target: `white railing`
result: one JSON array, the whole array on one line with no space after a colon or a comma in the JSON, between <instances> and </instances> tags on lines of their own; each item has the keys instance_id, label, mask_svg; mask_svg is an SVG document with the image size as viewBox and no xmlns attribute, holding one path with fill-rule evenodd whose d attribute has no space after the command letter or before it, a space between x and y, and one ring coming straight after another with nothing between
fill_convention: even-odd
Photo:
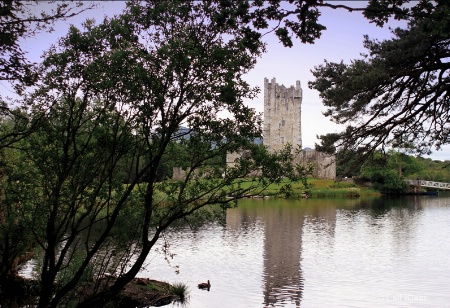
<instances>
[{"instance_id":1,"label":"white railing","mask_svg":"<svg viewBox=\"0 0 450 308\"><path fill-rule=\"evenodd\" d=\"M434 188L439 189L446 189L450 190L450 183L439 182L420 180L407 180L407 181L410 185L417 186Z\"/></svg>"}]
</instances>

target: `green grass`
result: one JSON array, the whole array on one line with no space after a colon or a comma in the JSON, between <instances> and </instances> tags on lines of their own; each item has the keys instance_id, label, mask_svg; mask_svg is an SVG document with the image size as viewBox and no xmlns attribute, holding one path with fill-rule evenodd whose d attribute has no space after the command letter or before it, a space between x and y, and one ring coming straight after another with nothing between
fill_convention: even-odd
<instances>
[{"instance_id":1,"label":"green grass","mask_svg":"<svg viewBox=\"0 0 450 308\"><path fill-rule=\"evenodd\" d=\"M175 282L177 283L172 284L171 289L171 293L175 295L179 298L178 302L183 303L184 303L188 300L189 296L189 289L187 285L183 283L179 282Z\"/></svg>"},{"instance_id":2,"label":"green grass","mask_svg":"<svg viewBox=\"0 0 450 308\"><path fill-rule=\"evenodd\" d=\"M308 196L315 198L329 198L333 197L336 198L352 198L364 196L370 196L379 195L379 193L373 190L366 187L359 186L351 182L337 182L332 180L324 179L308 179L308 183L310 184L310 188L308 192Z\"/></svg>"},{"instance_id":3,"label":"green grass","mask_svg":"<svg viewBox=\"0 0 450 308\"><path fill-rule=\"evenodd\" d=\"M351 198L363 196L369 196L378 195L380 194L368 188L358 186L351 182L339 182L329 179L308 178L307 182L309 187L305 188L301 182L295 183L290 182L288 179L284 179L278 184L271 184L260 194L267 196L277 196L287 198L300 198L306 193L308 197L317 198ZM292 191L287 193L281 192L280 194L280 188L290 183ZM248 188L252 184L251 180L247 183L243 183L242 188Z\"/></svg>"},{"instance_id":4,"label":"green grass","mask_svg":"<svg viewBox=\"0 0 450 308\"><path fill-rule=\"evenodd\" d=\"M282 179L279 184L272 183L267 188L261 191L264 188L255 181L248 179L248 181L236 180L235 183L239 183L241 189L248 189L252 187L255 187L253 191L249 191L249 194L259 194L265 196L274 196L286 198L301 198L306 193L308 197L317 198L329 198L333 197L344 198L350 198L364 196L372 196L380 194L366 187L358 186L351 182L339 182L329 179L307 178L308 187L306 189L301 182L292 182L287 179ZM156 189L155 194L155 200L164 200L168 197L162 192ZM282 186L291 185L291 190L286 192L282 190Z\"/></svg>"},{"instance_id":5,"label":"green grass","mask_svg":"<svg viewBox=\"0 0 450 308\"><path fill-rule=\"evenodd\" d=\"M309 197L316 198L352 198L359 197L361 196L361 192L359 188L348 188L346 189L315 189L310 191L308 195Z\"/></svg>"}]
</instances>

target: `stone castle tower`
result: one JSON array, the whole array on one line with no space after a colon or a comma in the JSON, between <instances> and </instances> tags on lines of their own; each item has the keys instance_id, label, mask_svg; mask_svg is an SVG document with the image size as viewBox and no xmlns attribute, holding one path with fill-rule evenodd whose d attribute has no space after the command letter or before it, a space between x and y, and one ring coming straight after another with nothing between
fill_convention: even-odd
<instances>
[{"instance_id":1,"label":"stone castle tower","mask_svg":"<svg viewBox=\"0 0 450 308\"><path fill-rule=\"evenodd\" d=\"M264 80L264 121L263 144L271 151L280 151L288 142L292 145L294 150L302 147L301 130L301 105L303 96L300 81L296 81L296 85L287 88L283 85L276 84L276 78L272 78L271 83L266 77ZM335 156L309 149L301 151L294 159L293 163L298 163L302 165L313 164L314 166L313 177L320 178L335 179L336 175L336 169ZM228 153L226 158L228 166L233 166L236 159L242 156L242 153Z\"/></svg>"},{"instance_id":2,"label":"stone castle tower","mask_svg":"<svg viewBox=\"0 0 450 308\"><path fill-rule=\"evenodd\" d=\"M278 85L273 77L270 83L266 77L264 80L264 126L263 143L271 151L276 151L281 150L288 142L292 145L293 149L302 148L301 129L301 105L303 96L300 81L296 81L296 85L287 88L283 85ZM336 169L335 156L323 153L313 150L304 150L295 159L295 163L299 163L304 165L311 164L315 165L313 176L319 178L335 179L336 175Z\"/></svg>"},{"instance_id":3,"label":"stone castle tower","mask_svg":"<svg viewBox=\"0 0 450 308\"><path fill-rule=\"evenodd\" d=\"M290 143L294 148L301 147L302 142L301 137L301 114L302 92L300 81L296 81L296 85L287 88L283 85L276 84L276 78L272 78L271 82L265 77L264 82L264 144L272 151L280 150L285 144Z\"/></svg>"}]
</instances>

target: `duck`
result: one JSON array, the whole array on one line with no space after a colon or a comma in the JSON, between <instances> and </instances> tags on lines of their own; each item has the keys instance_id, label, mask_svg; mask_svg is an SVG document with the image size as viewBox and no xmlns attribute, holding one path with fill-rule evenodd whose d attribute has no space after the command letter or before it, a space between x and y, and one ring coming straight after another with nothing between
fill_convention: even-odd
<instances>
[{"instance_id":1,"label":"duck","mask_svg":"<svg viewBox=\"0 0 450 308\"><path fill-rule=\"evenodd\" d=\"M198 284L198 288L203 289L207 289L209 290L211 286L210 282L208 279L207 283L203 283L205 282Z\"/></svg>"}]
</instances>

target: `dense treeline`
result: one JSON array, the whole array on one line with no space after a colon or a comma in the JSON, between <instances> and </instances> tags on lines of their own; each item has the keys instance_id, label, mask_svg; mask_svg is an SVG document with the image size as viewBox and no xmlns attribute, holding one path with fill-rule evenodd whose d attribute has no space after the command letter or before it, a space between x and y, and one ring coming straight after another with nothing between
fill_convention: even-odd
<instances>
[{"instance_id":1,"label":"dense treeline","mask_svg":"<svg viewBox=\"0 0 450 308\"><path fill-rule=\"evenodd\" d=\"M378 151L374 152L367 160L362 161L363 152L351 151L344 151L338 152L336 156L337 162L337 176L340 178L357 178L361 180L370 181L374 188L384 193L403 193L408 191L409 187L404 180L413 180L417 179L450 183L450 174L449 161L439 161L429 158L417 157L398 152L392 150L385 153Z\"/></svg>"}]
</instances>

